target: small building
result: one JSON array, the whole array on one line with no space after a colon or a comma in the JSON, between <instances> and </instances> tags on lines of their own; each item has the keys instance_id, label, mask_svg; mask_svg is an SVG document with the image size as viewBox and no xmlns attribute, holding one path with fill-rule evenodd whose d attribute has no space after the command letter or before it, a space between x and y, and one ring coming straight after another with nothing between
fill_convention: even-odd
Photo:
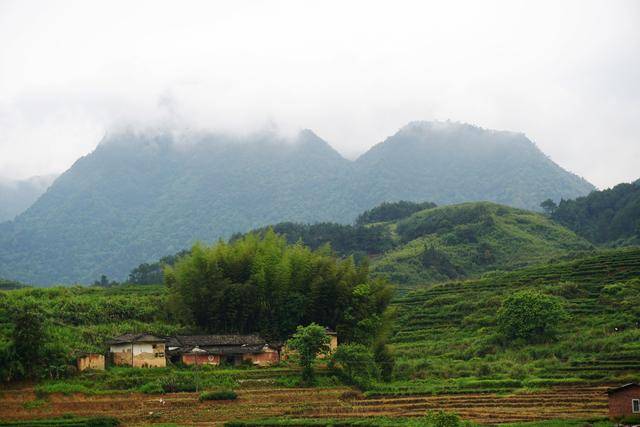
<instances>
[{"instance_id":1,"label":"small building","mask_svg":"<svg viewBox=\"0 0 640 427\"><path fill-rule=\"evenodd\" d=\"M105 370L105 358L103 354L95 353L81 353L77 358L77 367L78 371L83 371L88 369L97 370Z\"/></svg>"},{"instance_id":2,"label":"small building","mask_svg":"<svg viewBox=\"0 0 640 427\"><path fill-rule=\"evenodd\" d=\"M149 334L133 334L129 333L114 338L106 342L110 345L109 353L112 359L112 363L117 366L150 367L166 367L165 344L167 339Z\"/></svg>"},{"instance_id":3,"label":"small building","mask_svg":"<svg viewBox=\"0 0 640 427\"><path fill-rule=\"evenodd\" d=\"M266 366L278 363L280 359L280 345L269 343L258 335L183 335L169 338L167 342L167 351L171 361L176 362L181 362L187 365L218 365L224 362L233 365L238 365L244 363L251 363L261 366Z\"/></svg>"},{"instance_id":4,"label":"small building","mask_svg":"<svg viewBox=\"0 0 640 427\"><path fill-rule=\"evenodd\" d=\"M618 387L607 390L608 397L609 417L612 419L618 419L631 416L640 416L640 385L636 383L629 383Z\"/></svg>"}]
</instances>

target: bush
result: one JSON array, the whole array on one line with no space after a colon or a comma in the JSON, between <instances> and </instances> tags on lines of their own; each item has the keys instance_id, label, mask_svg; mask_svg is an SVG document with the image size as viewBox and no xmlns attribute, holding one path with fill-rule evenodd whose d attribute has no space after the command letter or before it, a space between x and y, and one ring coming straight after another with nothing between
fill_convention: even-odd
<instances>
[{"instance_id":1,"label":"bush","mask_svg":"<svg viewBox=\"0 0 640 427\"><path fill-rule=\"evenodd\" d=\"M331 367L338 372L341 377L347 382L357 386L362 389L369 388L374 380L378 379L380 375L379 369L375 362L371 351L361 344L344 344L339 346L331 358Z\"/></svg>"},{"instance_id":2,"label":"bush","mask_svg":"<svg viewBox=\"0 0 640 427\"><path fill-rule=\"evenodd\" d=\"M534 290L525 290L514 293L505 299L497 314L498 327L504 336L509 339L523 339L530 342L553 338L560 323L566 316L565 312L560 299Z\"/></svg>"},{"instance_id":3,"label":"bush","mask_svg":"<svg viewBox=\"0 0 640 427\"><path fill-rule=\"evenodd\" d=\"M160 383L154 381L154 382L147 383L139 387L139 391L146 394L160 394L164 393L164 391L163 386L159 384Z\"/></svg>"},{"instance_id":4,"label":"bush","mask_svg":"<svg viewBox=\"0 0 640 427\"><path fill-rule=\"evenodd\" d=\"M207 391L200 394L199 399L200 401L217 400L233 400L237 399L237 393L232 390L220 390L216 391Z\"/></svg>"},{"instance_id":5,"label":"bush","mask_svg":"<svg viewBox=\"0 0 640 427\"><path fill-rule=\"evenodd\" d=\"M184 375L177 375L173 374L159 379L159 385L165 393L186 392L191 392L196 391L197 387L193 377Z\"/></svg>"},{"instance_id":6,"label":"bush","mask_svg":"<svg viewBox=\"0 0 640 427\"><path fill-rule=\"evenodd\" d=\"M444 412L445 411L430 411L424 418L425 424L426 426L441 427L456 427L463 426L463 423L457 414Z\"/></svg>"}]
</instances>

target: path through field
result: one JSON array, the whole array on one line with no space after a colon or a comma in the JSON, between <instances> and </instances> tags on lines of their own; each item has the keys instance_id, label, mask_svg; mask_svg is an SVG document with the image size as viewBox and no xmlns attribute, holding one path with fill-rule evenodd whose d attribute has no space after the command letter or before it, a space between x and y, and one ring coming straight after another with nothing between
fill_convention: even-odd
<instances>
[{"instance_id":1,"label":"path through field","mask_svg":"<svg viewBox=\"0 0 640 427\"><path fill-rule=\"evenodd\" d=\"M109 415L117 417L126 425L142 425L160 422L169 422L187 425L222 425L224 421L276 416L333 418L378 416L421 416L428 410L444 410L458 413L461 417L482 423L494 423L562 418L582 419L607 416L606 386L574 387L553 388L543 392L503 395L489 394L466 394L356 399L343 398L343 394L351 390L343 387L329 388L250 388L238 390L238 400L227 402L198 402L198 393L181 393L161 395L129 394L116 394L92 396L76 395L71 396L53 395L40 407L28 409L23 406L36 398L32 388L26 387L0 391L0 420L41 418L73 414L83 416Z\"/></svg>"}]
</instances>

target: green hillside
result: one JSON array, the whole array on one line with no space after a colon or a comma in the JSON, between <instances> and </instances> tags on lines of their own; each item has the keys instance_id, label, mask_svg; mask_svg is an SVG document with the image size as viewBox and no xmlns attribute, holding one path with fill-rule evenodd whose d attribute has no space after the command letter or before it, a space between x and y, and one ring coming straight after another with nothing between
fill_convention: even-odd
<instances>
[{"instance_id":1,"label":"green hillside","mask_svg":"<svg viewBox=\"0 0 640 427\"><path fill-rule=\"evenodd\" d=\"M555 383L614 382L637 380L640 360L640 248L611 250L577 260L546 264L506 273L492 273L478 279L434 284L412 292L396 301L397 316L396 329L391 339L398 362L395 383L379 387L372 394L417 393L436 390L475 389L510 389L522 387L540 387ZM549 343L529 344L522 341L506 341L500 337L496 324L496 312L505 298L521 289L537 289L561 299L569 316L560 326L556 340Z\"/></svg>"},{"instance_id":2,"label":"green hillside","mask_svg":"<svg viewBox=\"0 0 640 427\"><path fill-rule=\"evenodd\" d=\"M617 245L640 244L640 180L633 183L624 183L603 191L593 191L587 196L578 198L574 200L562 200L556 208L551 207L551 217L558 222L573 230L580 235L595 243Z\"/></svg>"},{"instance_id":3,"label":"green hillside","mask_svg":"<svg viewBox=\"0 0 640 427\"><path fill-rule=\"evenodd\" d=\"M416 122L407 126L354 161L346 160L326 142L307 129L291 139L267 131L240 137L218 134L156 132L111 134L91 153L80 159L56 180L41 198L13 221L0 223L0 276L40 285L59 283L90 283L103 274L121 281L127 272L140 263L153 261L191 246L197 240L209 242L270 224L286 221L310 223L328 221L346 224L352 223L358 214L385 201L429 201L440 204L487 200L521 208L537 209L541 200L583 196L594 188L589 183L555 165L523 134L494 131L464 124Z\"/></svg>"},{"instance_id":4,"label":"green hillside","mask_svg":"<svg viewBox=\"0 0 640 427\"><path fill-rule=\"evenodd\" d=\"M369 257L372 274L387 277L401 289L411 288L417 285L445 280L475 276L484 272L496 270L510 270L595 249L590 243L541 214L486 202L468 203L437 208L433 203L400 202L386 203L360 214L354 226L332 223L305 224L285 222L252 231L260 234L270 229L285 236L289 243L301 242L315 250L326 243L341 257L353 255L359 262ZM129 276L131 282L139 284L161 283L162 265L174 263L176 255L151 264L143 264L134 269ZM237 233L232 239L243 236Z\"/></svg>"},{"instance_id":5,"label":"green hillside","mask_svg":"<svg viewBox=\"0 0 640 427\"><path fill-rule=\"evenodd\" d=\"M413 285L471 276L491 270L511 270L561 257L573 252L588 250L593 248L587 241L540 214L486 202L440 207L424 210L387 226L397 242L397 247L372 260L372 271L377 274L384 274L394 283L401 285Z\"/></svg>"}]
</instances>

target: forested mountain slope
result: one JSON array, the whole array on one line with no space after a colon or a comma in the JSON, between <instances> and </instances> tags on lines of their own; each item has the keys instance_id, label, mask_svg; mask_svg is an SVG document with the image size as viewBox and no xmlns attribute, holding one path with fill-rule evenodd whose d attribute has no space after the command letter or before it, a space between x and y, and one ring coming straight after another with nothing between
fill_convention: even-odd
<instances>
[{"instance_id":1,"label":"forested mountain slope","mask_svg":"<svg viewBox=\"0 0 640 427\"><path fill-rule=\"evenodd\" d=\"M394 234L399 243L395 248L374 259L371 270L376 274L384 274L393 282L402 285L413 285L472 276L483 272L495 270L511 270L538 263L550 261L564 255L594 249L591 244L571 231L557 224L540 214L486 202L478 202L427 209L388 226L390 231Z\"/></svg>"},{"instance_id":2,"label":"forested mountain slope","mask_svg":"<svg viewBox=\"0 0 640 427\"><path fill-rule=\"evenodd\" d=\"M468 277L495 270L513 270L525 266L549 261L595 249L589 242L541 214L486 202L479 202L440 207L427 203L398 202L384 204L360 215L354 226L334 223L303 224L287 222L255 230L262 235L269 229L286 236L288 243L300 242L314 249L327 244L341 257L353 255L360 262L367 256L371 257L370 266L373 275L385 276L402 289L439 281ZM135 284L160 283L161 263L173 263L176 258L167 258L162 262L138 267L131 276ZM391 220L368 223L371 219L380 217L395 218Z\"/></svg>"},{"instance_id":3,"label":"forested mountain slope","mask_svg":"<svg viewBox=\"0 0 640 427\"><path fill-rule=\"evenodd\" d=\"M30 206L42 195L55 179L58 175L47 175L45 176L38 176L23 180L0 180L0 222L11 220L24 211Z\"/></svg>"},{"instance_id":4,"label":"forested mountain slope","mask_svg":"<svg viewBox=\"0 0 640 427\"><path fill-rule=\"evenodd\" d=\"M304 131L291 140L269 133L237 137L215 134L147 134L123 133L110 136L92 153L80 159L30 208L14 221L0 225L0 276L38 284L66 282L91 282L102 274L118 279L137 264L175 253L197 240L210 241L281 221L307 222L330 221L351 224L357 214L382 202L404 199L413 201L428 200L441 204L472 200L490 200L521 207L537 207L545 198L574 197L588 193L593 186L553 164L522 134L492 131L456 123L413 123L354 162L345 159L311 131Z\"/></svg>"},{"instance_id":5,"label":"forested mountain slope","mask_svg":"<svg viewBox=\"0 0 640 427\"><path fill-rule=\"evenodd\" d=\"M388 200L432 201L440 205L473 201L490 201L511 206L538 211L540 202L548 197L555 200L570 198L575 194L585 195L594 188L589 182L564 170L548 158L523 133L489 130L466 124L444 122L412 122L383 142L373 147L357 160L357 189L355 193L363 209Z\"/></svg>"},{"instance_id":6,"label":"forested mountain slope","mask_svg":"<svg viewBox=\"0 0 640 427\"><path fill-rule=\"evenodd\" d=\"M603 243L623 245L628 244L640 245L640 180L630 184L624 183L603 191L594 191L587 196L578 198L574 200L562 200L551 215L553 219L571 229L580 235L595 243Z\"/></svg>"}]
</instances>

